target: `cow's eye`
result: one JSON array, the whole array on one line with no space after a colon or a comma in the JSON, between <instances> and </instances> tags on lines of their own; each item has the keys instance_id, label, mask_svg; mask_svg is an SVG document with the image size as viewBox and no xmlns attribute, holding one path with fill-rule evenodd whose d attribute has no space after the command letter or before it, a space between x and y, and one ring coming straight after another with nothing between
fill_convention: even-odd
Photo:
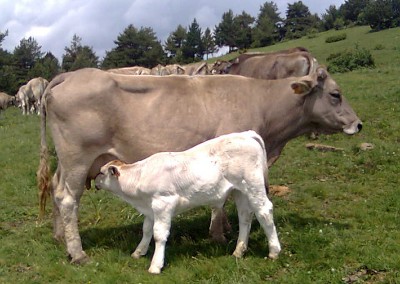
<instances>
[{"instance_id":1,"label":"cow's eye","mask_svg":"<svg viewBox=\"0 0 400 284\"><path fill-rule=\"evenodd\" d=\"M336 99L341 99L341 94L338 92L333 92L329 94L331 95L331 96Z\"/></svg>"}]
</instances>

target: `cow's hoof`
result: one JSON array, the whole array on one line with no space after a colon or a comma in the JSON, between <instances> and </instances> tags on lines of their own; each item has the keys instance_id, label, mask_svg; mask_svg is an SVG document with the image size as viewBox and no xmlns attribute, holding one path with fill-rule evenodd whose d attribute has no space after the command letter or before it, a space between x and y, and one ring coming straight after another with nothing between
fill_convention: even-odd
<instances>
[{"instance_id":1,"label":"cow's hoof","mask_svg":"<svg viewBox=\"0 0 400 284\"><path fill-rule=\"evenodd\" d=\"M137 259L138 259L142 256L140 251L136 251L132 253L131 256L132 258Z\"/></svg>"},{"instance_id":2,"label":"cow's hoof","mask_svg":"<svg viewBox=\"0 0 400 284\"><path fill-rule=\"evenodd\" d=\"M71 263L73 264L82 265L86 264L90 262L90 258L87 256L85 252L82 252L81 254L76 257L71 259Z\"/></svg>"},{"instance_id":3,"label":"cow's hoof","mask_svg":"<svg viewBox=\"0 0 400 284\"><path fill-rule=\"evenodd\" d=\"M227 242L227 241L224 235L223 234L221 235L211 235L211 238L213 242L220 244L226 244Z\"/></svg>"},{"instance_id":4,"label":"cow's hoof","mask_svg":"<svg viewBox=\"0 0 400 284\"><path fill-rule=\"evenodd\" d=\"M59 243L65 243L64 234L54 234L53 237L53 239Z\"/></svg>"}]
</instances>

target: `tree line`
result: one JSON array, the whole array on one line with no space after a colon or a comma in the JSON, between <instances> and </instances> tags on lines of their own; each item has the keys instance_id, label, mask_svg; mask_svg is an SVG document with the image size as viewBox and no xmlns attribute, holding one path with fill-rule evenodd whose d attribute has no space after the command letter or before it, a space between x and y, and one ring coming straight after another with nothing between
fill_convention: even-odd
<instances>
[{"instance_id":1,"label":"tree line","mask_svg":"<svg viewBox=\"0 0 400 284\"><path fill-rule=\"evenodd\" d=\"M315 33L332 29L340 29L353 25L368 25L375 31L400 26L400 0L347 0L339 8L332 4L321 16L310 13L309 9L301 0L288 5L285 18L281 17L276 4L272 1L266 2L260 6L258 15L254 17L244 11L240 14L235 15L231 9L222 14L221 21L212 30L207 28L203 31L196 19L187 27L179 25L170 34L164 44L159 41L152 27L143 27L139 28L129 25L114 41L115 47L106 53L103 59L99 59L92 47L82 44L82 38L74 34L70 46L65 47L61 62L50 52L42 52L39 43L32 37L21 39L19 45L15 47L13 52L8 52L2 48L2 42L8 35L8 31L0 31L0 91L4 91L14 95L19 87L31 79L40 76L50 81L57 73L71 71L86 67L97 67L105 69L139 65L150 69L158 64L185 64L206 59L223 47L228 47L229 52L272 45L279 42L298 38Z\"/></svg>"}]
</instances>

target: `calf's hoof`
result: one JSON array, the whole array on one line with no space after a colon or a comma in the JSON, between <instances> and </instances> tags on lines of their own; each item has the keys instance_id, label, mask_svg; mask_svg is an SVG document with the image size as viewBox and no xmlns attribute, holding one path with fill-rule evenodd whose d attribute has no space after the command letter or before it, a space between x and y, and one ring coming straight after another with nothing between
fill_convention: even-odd
<instances>
[{"instance_id":1,"label":"calf's hoof","mask_svg":"<svg viewBox=\"0 0 400 284\"><path fill-rule=\"evenodd\" d=\"M268 256L268 258L273 259L271 260L276 260L278 258L279 252L270 252Z\"/></svg>"},{"instance_id":2,"label":"calf's hoof","mask_svg":"<svg viewBox=\"0 0 400 284\"><path fill-rule=\"evenodd\" d=\"M242 242L240 242L236 247L235 251L233 252L233 256L235 256L237 258L242 258L247 249L246 245Z\"/></svg>"},{"instance_id":3,"label":"calf's hoof","mask_svg":"<svg viewBox=\"0 0 400 284\"><path fill-rule=\"evenodd\" d=\"M160 274L161 272L161 268L157 267L150 267L148 270L149 273L154 274Z\"/></svg>"}]
</instances>

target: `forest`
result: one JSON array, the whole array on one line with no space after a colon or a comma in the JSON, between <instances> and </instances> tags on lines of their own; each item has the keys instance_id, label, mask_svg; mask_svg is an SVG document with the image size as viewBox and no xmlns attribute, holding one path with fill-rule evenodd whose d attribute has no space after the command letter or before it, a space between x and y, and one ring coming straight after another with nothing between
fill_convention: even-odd
<instances>
[{"instance_id":1,"label":"forest","mask_svg":"<svg viewBox=\"0 0 400 284\"><path fill-rule=\"evenodd\" d=\"M66 46L60 62L50 51L43 52L40 44L34 37L22 38L12 52L2 49L2 42L8 35L8 30L0 31L0 90L14 96L20 86L33 78L40 76L50 81L58 73L71 71L87 67L95 67L104 69L133 66L137 65L150 68L160 64L171 64L175 63L184 64L208 59L222 47L228 47L229 52L244 52L249 49L273 45L277 43L307 36L311 37L319 32L334 29L338 30L354 26L369 25L373 31L377 31L400 26L400 0L347 0L339 8L332 4L322 15L312 14L307 6L301 0L288 5L285 17L281 17L276 4L272 1L265 2L260 8L258 15L250 15L244 11L240 14L235 15L231 9L221 15L221 21L211 30L207 28L203 30L195 18L187 28L180 24L172 31L165 42L160 41L151 27L137 27L130 25L119 34L114 42L116 46L107 52L104 58L99 58L90 46L82 44L82 38L76 33L71 40L70 46Z\"/></svg>"}]
</instances>

